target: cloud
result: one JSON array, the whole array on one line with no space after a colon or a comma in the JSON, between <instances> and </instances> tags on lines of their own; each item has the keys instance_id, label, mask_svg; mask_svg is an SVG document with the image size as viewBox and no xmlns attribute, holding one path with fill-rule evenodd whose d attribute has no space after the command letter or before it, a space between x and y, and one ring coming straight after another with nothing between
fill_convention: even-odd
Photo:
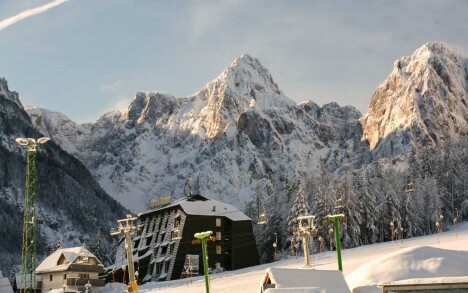
<instances>
[{"instance_id":1,"label":"cloud","mask_svg":"<svg viewBox=\"0 0 468 293\"><path fill-rule=\"evenodd\" d=\"M29 9L26 10L14 16L5 19L1 21L0 22L0 31L1 31L10 26L22 20L35 15L45 12L50 9L69 1L70 0L55 0L46 4L35 8Z\"/></svg>"},{"instance_id":2,"label":"cloud","mask_svg":"<svg viewBox=\"0 0 468 293\"><path fill-rule=\"evenodd\" d=\"M105 92L117 92L121 90L123 86L123 83L120 81L115 81L115 82L108 84L104 84L101 86L101 90Z\"/></svg>"}]
</instances>

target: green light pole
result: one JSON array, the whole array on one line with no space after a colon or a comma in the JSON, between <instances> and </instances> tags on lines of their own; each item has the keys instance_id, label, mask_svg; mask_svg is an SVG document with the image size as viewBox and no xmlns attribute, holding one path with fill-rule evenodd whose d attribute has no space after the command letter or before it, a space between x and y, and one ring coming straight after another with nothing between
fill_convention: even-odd
<instances>
[{"instance_id":1,"label":"green light pole","mask_svg":"<svg viewBox=\"0 0 468 293\"><path fill-rule=\"evenodd\" d=\"M15 141L21 145L26 147L27 151L26 182L24 208L22 246L21 269L21 276L20 291L25 293L36 292L36 276L35 272L36 264L36 149L38 145L46 142L50 139L46 137L42 137L36 140L32 138L17 138Z\"/></svg>"},{"instance_id":2,"label":"green light pole","mask_svg":"<svg viewBox=\"0 0 468 293\"><path fill-rule=\"evenodd\" d=\"M345 216L342 214L338 214L336 215L329 215L326 217L330 219L333 221L334 225L335 240L336 252L337 250L338 268L341 272L342 270L342 266L341 249L339 233L339 220Z\"/></svg>"},{"instance_id":3,"label":"green light pole","mask_svg":"<svg viewBox=\"0 0 468 293\"><path fill-rule=\"evenodd\" d=\"M195 233L194 236L197 239L201 240L202 244L202 250L203 262L205 279L206 291L206 293L210 293L209 284L208 266L207 245L207 240L209 239L213 232L211 231L207 231L205 232Z\"/></svg>"}]
</instances>

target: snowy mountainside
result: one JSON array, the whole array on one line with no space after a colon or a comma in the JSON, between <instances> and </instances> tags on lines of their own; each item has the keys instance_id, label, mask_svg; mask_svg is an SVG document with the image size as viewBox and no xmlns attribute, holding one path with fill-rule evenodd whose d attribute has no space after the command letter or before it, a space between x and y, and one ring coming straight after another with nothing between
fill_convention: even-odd
<instances>
[{"instance_id":1,"label":"snowy mountainside","mask_svg":"<svg viewBox=\"0 0 468 293\"><path fill-rule=\"evenodd\" d=\"M125 209L107 194L102 189L92 176L88 169L78 160L64 151L54 141L50 141L38 148L37 155L37 185L38 260L47 253L49 245L55 245L61 238L64 245L80 245L84 239L88 239L87 243L91 244L98 233L102 241L108 244L110 236L104 237L116 220L125 214ZM30 118L23 108L17 94L9 90L4 79L0 79L2 90L0 97L0 224L0 268L7 271L20 262L22 224L23 220L22 213L24 200L26 157L26 150L15 142L16 137L27 137L38 138L42 136L32 122Z\"/></svg>"},{"instance_id":2,"label":"snowy mountainside","mask_svg":"<svg viewBox=\"0 0 468 293\"><path fill-rule=\"evenodd\" d=\"M413 141L422 145L437 145L447 139L456 139L468 133L468 59L461 54L459 50L443 43L434 42L425 44L414 52L411 56L403 57L395 62L390 76L377 89L370 100L368 111L360 120L363 127L363 140L367 140L374 152L380 157L392 156L407 153L411 147Z\"/></svg>"},{"instance_id":3,"label":"snowy mountainside","mask_svg":"<svg viewBox=\"0 0 468 293\"><path fill-rule=\"evenodd\" d=\"M41 131L51 133L50 129L54 129L52 136L62 147L82 160L97 178L106 191L126 206L135 210L143 210L149 198L161 196L181 196L188 178L192 176L195 190L199 193L231 203L241 208L251 200L255 189L261 189L265 197L283 189L287 183L316 170L324 163L336 169L340 166L354 164L355 153L361 153L364 145L360 140L362 134L358 120L360 113L352 107L340 107L334 102L321 107L311 102L298 105L283 94L267 70L258 60L247 55L238 58L215 79L194 95L183 98L176 98L170 95L150 92L137 94L125 113L113 112L102 117L95 123L81 125L65 123L62 116L51 117L46 110L28 110L34 121L50 121L46 123L35 123ZM70 135L70 130L78 130L78 134Z\"/></svg>"}]
</instances>

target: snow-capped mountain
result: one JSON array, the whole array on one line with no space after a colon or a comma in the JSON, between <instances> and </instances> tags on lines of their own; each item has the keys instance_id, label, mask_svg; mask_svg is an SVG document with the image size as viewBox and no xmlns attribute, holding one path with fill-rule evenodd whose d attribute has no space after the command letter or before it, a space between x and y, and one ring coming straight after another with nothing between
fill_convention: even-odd
<instances>
[{"instance_id":1,"label":"snow-capped mountain","mask_svg":"<svg viewBox=\"0 0 468 293\"><path fill-rule=\"evenodd\" d=\"M50 141L38 147L36 163L37 175L37 212L38 234L37 238L38 246L38 260L47 253L47 247L57 243L61 238L64 245L80 245L85 238L90 246L94 240L109 244L108 229L115 224L116 220L124 215L126 211L120 204L105 193L85 166L78 160L64 151L54 141ZM0 79L0 235L0 268L9 271L13 265L19 264L21 256L21 238L23 217L22 213L24 200L26 157L26 150L14 141L19 137L27 137L38 138L43 135L36 128L22 106L17 93L9 90L5 79Z\"/></svg>"},{"instance_id":2,"label":"snow-capped mountain","mask_svg":"<svg viewBox=\"0 0 468 293\"><path fill-rule=\"evenodd\" d=\"M379 157L392 156L408 152L412 145L413 141L422 145L437 145L441 142L448 139L456 139L468 133L468 59L462 56L460 51L448 45L436 42L425 44L414 52L411 56L403 57L395 62L390 76L377 88L370 101L368 111L360 120L363 126L363 140L369 141L370 147Z\"/></svg>"},{"instance_id":3,"label":"snow-capped mountain","mask_svg":"<svg viewBox=\"0 0 468 293\"><path fill-rule=\"evenodd\" d=\"M298 105L282 93L269 72L257 59L244 55L238 58L215 79L194 95L181 98L154 92L138 92L125 113L111 112L104 115L94 123L76 124L62 114L39 108L26 109L41 132L51 137L66 150L80 159L92 172L106 191L126 206L137 211L143 209L150 198L161 196L179 197L184 194L184 187L188 178L192 176L196 192L231 203L241 208L253 199L252 195L259 190L264 196L281 193L287 185L323 167L336 171L345 168L358 168L373 158L384 158L406 154L414 144L437 144L447 139L455 139L468 133L467 95L468 81L468 61L458 50L442 43L427 43L420 48L410 57L404 57L396 61L389 78L380 85L370 100L368 112L363 116L352 106L339 107L335 102L320 107L311 101Z\"/></svg>"},{"instance_id":4,"label":"snow-capped mountain","mask_svg":"<svg viewBox=\"0 0 468 293\"><path fill-rule=\"evenodd\" d=\"M268 71L258 60L247 55L238 58L215 79L194 95L182 98L176 98L170 95L150 92L137 94L125 113L113 112L104 115L97 122L78 125L63 115L43 109L33 108L27 109L32 119L41 131L50 136L65 149L82 160L97 178L107 192L132 209L141 210L150 198L161 196L181 196L188 178L192 176L196 192L242 207L251 200L255 189L260 190L267 196L283 189L288 182L296 181L307 173L317 170L322 163L334 169L355 163L356 154L361 154L364 145L360 140L362 135L359 121L360 114L354 107L340 107L335 102L320 107L311 101L298 105L282 93Z\"/></svg>"}]
</instances>

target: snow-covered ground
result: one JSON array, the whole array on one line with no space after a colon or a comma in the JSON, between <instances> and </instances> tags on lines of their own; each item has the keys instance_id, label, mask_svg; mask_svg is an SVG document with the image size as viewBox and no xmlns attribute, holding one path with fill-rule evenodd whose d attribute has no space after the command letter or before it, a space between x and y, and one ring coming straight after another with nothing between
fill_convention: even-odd
<instances>
[{"instance_id":1,"label":"snow-covered ground","mask_svg":"<svg viewBox=\"0 0 468 293\"><path fill-rule=\"evenodd\" d=\"M414 278L414 270L420 270L432 269L435 275L426 277L438 276L437 272L446 271L435 263L460 269L460 275L468 275L468 263L459 262L453 263L453 258L445 258L441 261L439 256L427 255L437 250L428 247L451 250L452 252L441 251L443 255L453 254L455 250L459 252L459 256L465 259L468 252L468 222L457 225L458 237L456 237L453 229L440 234L440 244L437 234L414 238L396 242L390 242L382 243L344 250L342 254L343 262L343 272L352 287L366 284L357 284L351 273L357 269L381 257L393 255L409 256L413 250L414 255L432 265L425 266L416 264L411 270L407 270L407 275L399 275L404 279ZM251 293L258 292L260 281L267 267L298 268L303 267L303 257L292 258L279 261L275 263L266 264L239 270L210 275L211 285L211 292L236 292ZM148 283L138 288L140 292L151 292L184 293L189 292L194 293L206 291L203 277L197 277L190 280L186 279L157 283ZM326 252L319 255L315 253L314 258L315 269L324 270L337 270L336 252ZM104 293L120 292L122 286L116 283L112 289L109 283ZM381 281L391 281L395 274L390 274L381 275ZM391 270L395 263L387 262L387 272ZM380 272L385 271L381 262L378 266ZM375 290L364 292L382 292L376 286Z\"/></svg>"}]
</instances>

